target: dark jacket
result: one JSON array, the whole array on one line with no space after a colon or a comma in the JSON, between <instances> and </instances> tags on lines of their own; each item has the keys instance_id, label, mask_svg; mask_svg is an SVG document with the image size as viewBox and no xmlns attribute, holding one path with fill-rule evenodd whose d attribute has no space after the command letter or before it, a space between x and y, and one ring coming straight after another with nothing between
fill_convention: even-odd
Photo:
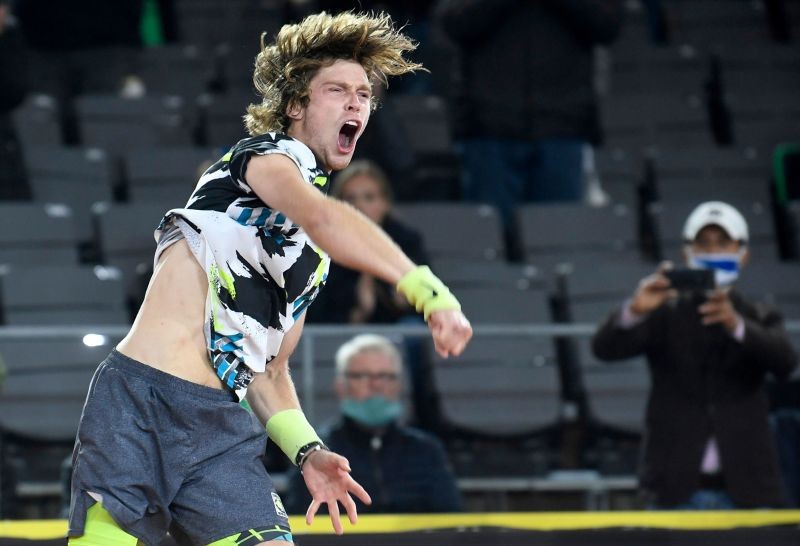
<instances>
[{"instance_id":1,"label":"dark jacket","mask_svg":"<svg viewBox=\"0 0 800 546\"><path fill-rule=\"evenodd\" d=\"M598 123L593 82L593 45L611 43L618 35L622 17L622 0L443 0L437 7L436 16L444 31L459 47L461 60L456 83L456 126L460 136L526 139L548 137L573 137L596 140L598 136Z\"/></svg>"},{"instance_id":2,"label":"dark jacket","mask_svg":"<svg viewBox=\"0 0 800 546\"><path fill-rule=\"evenodd\" d=\"M348 323L351 309L355 307L357 300L357 284L361 273L332 262L325 286L309 309L307 319L308 323ZM388 214L380 226L414 263L423 264L428 262L421 234L397 220ZM376 307L372 314L365 322L370 323L393 323L405 316L417 316L412 307L398 308L394 301L395 288L384 282L378 280Z\"/></svg>"},{"instance_id":3,"label":"dark jacket","mask_svg":"<svg viewBox=\"0 0 800 546\"><path fill-rule=\"evenodd\" d=\"M352 477L365 488L372 498L372 505L366 506L354 497L359 513L420 513L457 512L462 510L460 494L448 464L444 450L438 439L420 430L400 425L390 426L382 436L373 435L348 418L343 418L326 430L321 430L320 437L333 451L347 458L352 469ZM289 488L284 500L285 507L290 514L304 514L311 500L302 476L296 470L289 480Z\"/></svg>"},{"instance_id":4,"label":"dark jacket","mask_svg":"<svg viewBox=\"0 0 800 546\"><path fill-rule=\"evenodd\" d=\"M751 303L734 291L730 294L732 305L745 321L744 339L740 343L720 326L703 326L696 308L702 301L687 298L665 304L632 329L618 327L619 311L613 312L593 337L593 351L602 360L624 359L644 353L649 363L652 385L645 417L646 427L643 461L640 476L642 486L654 494L656 504L668 506L685 501L699 486L701 462L708 439L713 436L717 442L727 491L738 506L746 507L778 507L784 504L775 447L768 423L768 401L764 385L767 373L784 380L796 366L796 359L778 312L764 305Z\"/></svg>"}]
</instances>

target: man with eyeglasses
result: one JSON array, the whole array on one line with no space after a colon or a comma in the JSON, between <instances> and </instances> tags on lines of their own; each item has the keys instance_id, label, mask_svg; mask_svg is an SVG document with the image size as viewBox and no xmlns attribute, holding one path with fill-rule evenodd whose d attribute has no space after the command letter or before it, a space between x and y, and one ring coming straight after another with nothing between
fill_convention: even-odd
<instances>
[{"instance_id":1,"label":"man with eyeglasses","mask_svg":"<svg viewBox=\"0 0 800 546\"><path fill-rule=\"evenodd\" d=\"M340 402L341 415L329 426L320 430L320 436L327 446L347 459L351 465L353 478L371 492L372 506L363 505L356 499L357 507L366 513L410 513L455 512L462 510L460 494L448 464L444 450L438 439L420 430L400 424L404 409L401 400L403 389L403 364L399 351L390 340L382 336L366 334L354 337L339 348L336 355L335 391ZM303 486L301 473L296 472L290 479L285 505L288 513L303 514L312 500Z\"/></svg>"}]
</instances>

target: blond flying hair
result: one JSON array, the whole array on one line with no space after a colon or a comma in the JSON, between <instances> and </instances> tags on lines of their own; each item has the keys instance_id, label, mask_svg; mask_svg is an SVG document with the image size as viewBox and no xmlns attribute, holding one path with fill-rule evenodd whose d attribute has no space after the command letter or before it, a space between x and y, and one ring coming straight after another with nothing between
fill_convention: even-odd
<instances>
[{"instance_id":1,"label":"blond flying hair","mask_svg":"<svg viewBox=\"0 0 800 546\"><path fill-rule=\"evenodd\" d=\"M273 44L266 44L266 32L261 36L261 51L256 58L253 80L256 90L262 97L261 103L248 105L245 125L252 136L274 131L283 132L290 126L286 111L289 106L307 106L309 99L309 83L319 69L341 59L358 62L365 70L370 81L386 84L388 76L395 76L423 69L422 65L406 59L404 55L416 48L417 44L394 27L394 23L387 13L372 14L345 12L334 15L323 12L306 17L300 23L282 26ZM370 108L375 109L376 103L373 99Z\"/></svg>"}]
</instances>

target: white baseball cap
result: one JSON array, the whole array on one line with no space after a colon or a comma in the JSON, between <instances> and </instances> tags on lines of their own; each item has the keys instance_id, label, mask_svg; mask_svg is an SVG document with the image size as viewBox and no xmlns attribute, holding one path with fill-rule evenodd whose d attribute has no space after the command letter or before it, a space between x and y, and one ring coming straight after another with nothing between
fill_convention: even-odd
<instances>
[{"instance_id":1,"label":"white baseball cap","mask_svg":"<svg viewBox=\"0 0 800 546\"><path fill-rule=\"evenodd\" d=\"M705 227L711 225L716 225L722 228L728 235L732 239L743 243L747 243L749 236L747 222L738 210L726 203L719 201L710 201L698 205L688 217L683 230L683 237L688 242L694 241L698 233Z\"/></svg>"}]
</instances>

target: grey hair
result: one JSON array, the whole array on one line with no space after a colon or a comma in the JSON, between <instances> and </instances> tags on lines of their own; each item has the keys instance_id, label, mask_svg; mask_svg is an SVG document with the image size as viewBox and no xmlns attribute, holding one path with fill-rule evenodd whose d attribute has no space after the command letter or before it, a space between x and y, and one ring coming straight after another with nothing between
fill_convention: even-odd
<instances>
[{"instance_id":1,"label":"grey hair","mask_svg":"<svg viewBox=\"0 0 800 546\"><path fill-rule=\"evenodd\" d=\"M362 334L354 337L345 343L337 350L335 358L336 376L341 378L346 373L350 362L355 355L365 352L372 351L381 353L390 357L395 366L398 373L402 373L403 369L402 359L399 351L396 345L389 339L383 336L372 334Z\"/></svg>"}]
</instances>

